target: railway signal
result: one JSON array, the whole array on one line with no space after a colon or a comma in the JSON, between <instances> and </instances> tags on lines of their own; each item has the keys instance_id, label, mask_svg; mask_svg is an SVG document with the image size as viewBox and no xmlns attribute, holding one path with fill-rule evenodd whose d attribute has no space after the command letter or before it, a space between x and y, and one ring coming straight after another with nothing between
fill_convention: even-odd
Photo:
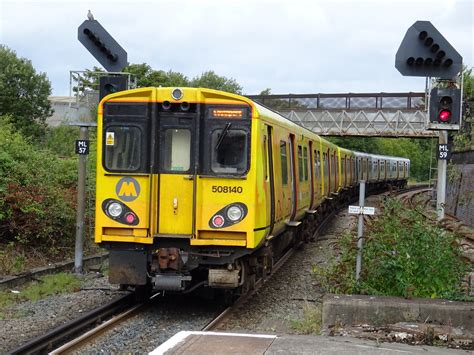
<instances>
[{"instance_id":1,"label":"railway signal","mask_svg":"<svg viewBox=\"0 0 474 355\"><path fill-rule=\"evenodd\" d=\"M459 129L461 116L461 90L456 88L435 88L431 90L429 111L430 125L430 129Z\"/></svg>"},{"instance_id":2,"label":"railway signal","mask_svg":"<svg viewBox=\"0 0 474 355\"><path fill-rule=\"evenodd\" d=\"M462 57L429 21L417 21L408 29L396 54L395 61L395 67L399 70L402 75L407 76L434 77L444 79L453 79L462 69Z\"/></svg>"},{"instance_id":3,"label":"railway signal","mask_svg":"<svg viewBox=\"0 0 474 355\"><path fill-rule=\"evenodd\" d=\"M101 100L107 95L121 91L128 90L128 80L127 76L113 76L107 75L109 76L101 76L99 80L100 85L99 86L99 100Z\"/></svg>"},{"instance_id":4,"label":"railway signal","mask_svg":"<svg viewBox=\"0 0 474 355\"><path fill-rule=\"evenodd\" d=\"M127 58L127 53L104 28L97 20L86 20L78 27L78 39L106 70L110 72L120 72L124 67L128 65Z\"/></svg>"}]
</instances>

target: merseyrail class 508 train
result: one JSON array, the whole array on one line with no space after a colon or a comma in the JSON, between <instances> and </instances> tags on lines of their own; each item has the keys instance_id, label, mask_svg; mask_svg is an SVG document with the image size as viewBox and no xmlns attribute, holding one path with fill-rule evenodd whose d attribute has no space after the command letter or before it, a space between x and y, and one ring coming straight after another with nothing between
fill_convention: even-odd
<instances>
[{"instance_id":1,"label":"merseyrail class 508 train","mask_svg":"<svg viewBox=\"0 0 474 355\"><path fill-rule=\"evenodd\" d=\"M257 278L267 275L271 270L274 260L292 245L311 239L315 226L343 200L347 200L356 194L359 180L367 180L369 189L406 185L411 164L408 159L360 153L341 148L265 107L242 96L209 89L195 88L153 88L129 90L109 95L100 102L98 113L98 138L95 241L110 250L109 278L111 282L136 288L187 292L202 286L242 291L252 288Z\"/></svg>"}]
</instances>

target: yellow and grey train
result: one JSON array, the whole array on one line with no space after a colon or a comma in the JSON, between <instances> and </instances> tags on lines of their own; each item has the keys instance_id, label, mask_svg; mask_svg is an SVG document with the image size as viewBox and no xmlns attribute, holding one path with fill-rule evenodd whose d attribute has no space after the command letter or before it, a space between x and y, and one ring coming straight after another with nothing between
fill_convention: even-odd
<instances>
[{"instance_id":1,"label":"yellow and grey train","mask_svg":"<svg viewBox=\"0 0 474 355\"><path fill-rule=\"evenodd\" d=\"M98 107L98 125L95 241L109 250L109 277L111 282L140 289L185 292L204 287L244 291L252 287L256 279L269 273L275 260L286 250L297 243L311 239L313 230L325 215L343 201L357 195L358 181L367 180L369 190L406 185L411 165L409 159L360 153L341 148L265 107L245 97L215 90L199 88L158 88L152 87L119 92L105 97Z\"/></svg>"}]
</instances>

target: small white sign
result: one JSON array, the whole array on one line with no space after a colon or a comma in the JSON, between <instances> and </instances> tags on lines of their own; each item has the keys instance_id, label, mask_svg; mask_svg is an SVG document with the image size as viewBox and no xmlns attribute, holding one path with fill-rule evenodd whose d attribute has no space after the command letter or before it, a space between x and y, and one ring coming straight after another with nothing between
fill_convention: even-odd
<instances>
[{"instance_id":1,"label":"small white sign","mask_svg":"<svg viewBox=\"0 0 474 355\"><path fill-rule=\"evenodd\" d=\"M364 207L363 210L363 214L366 215L374 215L375 213L375 208L373 207Z\"/></svg>"},{"instance_id":2,"label":"small white sign","mask_svg":"<svg viewBox=\"0 0 474 355\"><path fill-rule=\"evenodd\" d=\"M353 206L349 205L349 208L348 213L351 214L360 214L361 210L361 207L359 206Z\"/></svg>"},{"instance_id":3,"label":"small white sign","mask_svg":"<svg viewBox=\"0 0 474 355\"><path fill-rule=\"evenodd\" d=\"M375 208L373 207L368 207L352 206L350 204L348 212L350 214L355 214L374 215L375 213Z\"/></svg>"}]
</instances>

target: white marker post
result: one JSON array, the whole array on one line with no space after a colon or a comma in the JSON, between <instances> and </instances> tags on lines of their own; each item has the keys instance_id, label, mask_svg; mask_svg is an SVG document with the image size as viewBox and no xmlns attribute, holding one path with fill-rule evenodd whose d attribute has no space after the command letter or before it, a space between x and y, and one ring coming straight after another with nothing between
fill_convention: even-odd
<instances>
[{"instance_id":1,"label":"white marker post","mask_svg":"<svg viewBox=\"0 0 474 355\"><path fill-rule=\"evenodd\" d=\"M363 215L375 215L375 207L365 207L365 180L360 180L359 201L359 206L349 206L348 214L359 214L358 227L357 244L358 250L356 262L356 279L357 283L359 282L362 263L363 242L364 236L363 237L364 226L364 222Z\"/></svg>"}]
</instances>

